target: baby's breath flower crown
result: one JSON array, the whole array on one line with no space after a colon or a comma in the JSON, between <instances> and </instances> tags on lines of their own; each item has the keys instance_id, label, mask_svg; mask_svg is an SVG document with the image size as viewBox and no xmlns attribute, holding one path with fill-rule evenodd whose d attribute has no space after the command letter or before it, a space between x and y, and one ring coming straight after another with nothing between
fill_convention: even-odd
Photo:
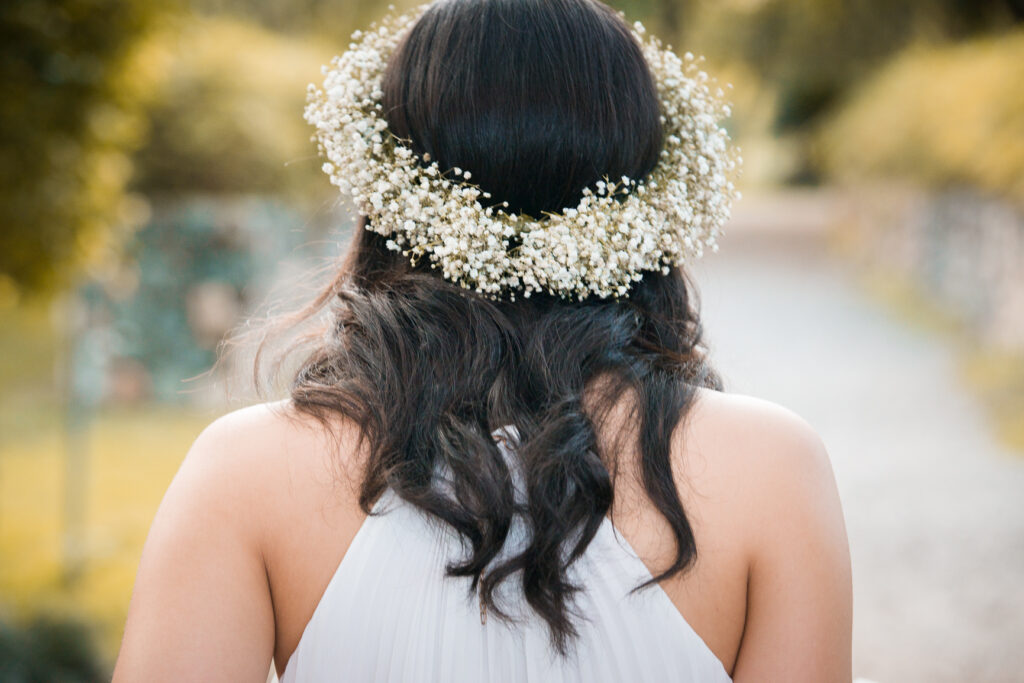
<instances>
[{"instance_id":1,"label":"baby's breath flower crown","mask_svg":"<svg viewBox=\"0 0 1024 683\"><path fill-rule=\"evenodd\" d=\"M706 248L717 251L716 240L738 194L731 179L741 161L720 121L731 113L721 91L697 65L701 61L688 52L681 60L636 22L633 29L655 81L660 102L665 143L658 162L646 179L605 179L584 190L579 205L537 219L480 203L491 196L473 183L470 170L439 168L437 161L418 158L407 143L390 132L383 114L381 82L389 58L405 33L426 9L425 5L406 14L388 17L365 32L354 32L349 50L324 67L324 87L310 86L305 118L314 128L325 172L342 193L351 195L359 212L368 218L367 228L389 238L387 248L401 252L414 263L426 255L448 280L494 298L545 292L565 298L623 297L646 270L666 272L689 256L700 257Z\"/></svg>"}]
</instances>

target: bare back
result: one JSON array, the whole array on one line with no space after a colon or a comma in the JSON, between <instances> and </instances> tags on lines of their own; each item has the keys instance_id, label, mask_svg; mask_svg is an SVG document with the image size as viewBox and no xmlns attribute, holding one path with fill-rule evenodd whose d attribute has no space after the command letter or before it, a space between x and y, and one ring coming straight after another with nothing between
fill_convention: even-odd
<instances>
[{"instance_id":1,"label":"bare back","mask_svg":"<svg viewBox=\"0 0 1024 683\"><path fill-rule=\"evenodd\" d=\"M704 391L675 442L674 451L680 494L698 540L698 559L692 569L661 584L668 596L731 674L735 667L746 621L748 582L754 542L751 523L758 511L750 509L749 474L743 460L757 456L743 451L753 445L736 438L744 431L724 423L722 395ZM345 471L340 479L332 481L331 470L337 467L323 441L312 448L305 470L294 478L293 495L278 501L287 520L279 531L282 540L271 545L280 551L268 557L270 584L274 596L277 637L275 659L279 670L283 669L317 603L364 517L357 504L359 467ZM671 563L675 554L670 527L646 495L635 470L635 452L621 463L611 518L615 526L655 574ZM309 520L301 534L294 533L299 519Z\"/></svg>"},{"instance_id":2,"label":"bare back","mask_svg":"<svg viewBox=\"0 0 1024 683\"><path fill-rule=\"evenodd\" d=\"M814 432L796 416L767 402L702 390L673 442L673 465L681 498L697 539L697 561L690 570L660 584L666 594L735 680L849 681L849 569L843 525L828 460ZM262 500L257 510L235 512L249 528L264 570L274 660L279 673L283 671L323 593L365 518L357 502L362 465L352 425L342 425L333 440L313 420L295 415L286 403L250 408L233 415L196 444L200 451L229 448L249 465L242 469L235 463L231 485L256 492L246 500ZM654 574L674 560L675 550L666 521L649 501L635 473L636 453L620 460L611 521ZM144 557L117 673L130 671L134 654L133 633L139 612L147 611L147 593L160 588L148 585ZM159 515L147 547L160 543Z\"/></svg>"}]
</instances>

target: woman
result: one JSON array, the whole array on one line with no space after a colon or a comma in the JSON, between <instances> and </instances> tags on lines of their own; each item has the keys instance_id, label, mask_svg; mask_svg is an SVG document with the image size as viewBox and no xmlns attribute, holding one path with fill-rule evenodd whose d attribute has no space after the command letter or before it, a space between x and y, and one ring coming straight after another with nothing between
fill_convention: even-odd
<instances>
[{"instance_id":1,"label":"woman","mask_svg":"<svg viewBox=\"0 0 1024 683\"><path fill-rule=\"evenodd\" d=\"M143 553L115 680L263 680L272 659L284 681L850 681L851 600L848 549L834 480L822 441L800 417L764 401L722 393L701 346L699 319L679 263L713 243L735 191L726 177L735 165L707 79L689 60L680 60L596 0L444 0L361 35L312 94L306 118L315 125L331 180L354 196L362 217L340 274L306 313L331 312L324 334L313 339L286 401L244 409L218 420L200 435L164 498Z\"/></svg>"}]
</instances>

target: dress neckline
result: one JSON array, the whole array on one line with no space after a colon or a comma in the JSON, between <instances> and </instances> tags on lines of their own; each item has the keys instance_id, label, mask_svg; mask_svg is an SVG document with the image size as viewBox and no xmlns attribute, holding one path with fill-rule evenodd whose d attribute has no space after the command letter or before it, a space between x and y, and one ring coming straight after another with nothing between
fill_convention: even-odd
<instances>
[{"instance_id":1,"label":"dress neckline","mask_svg":"<svg viewBox=\"0 0 1024 683\"><path fill-rule=\"evenodd\" d=\"M653 574L636 552L625 536L614 525L611 518L605 516L591 544L602 534L610 536L609 542L617 545L625 554L642 583L650 583L644 590L652 591L664 610L669 612L682 629L691 635L717 664L725 676L729 677L725 666L703 638L695 630L661 585L653 579ZM352 551L368 533L372 523L384 520L388 512L399 506L411 506L390 487L385 490L374 504L369 515L360 526L328 582L293 651L290 655L280 678L282 682L289 680L289 670L293 668L296 658L309 631L316 623L325 603L325 598L340 579L347 560L351 562ZM418 514L425 515L422 511L417 510Z\"/></svg>"},{"instance_id":2,"label":"dress neckline","mask_svg":"<svg viewBox=\"0 0 1024 683\"><path fill-rule=\"evenodd\" d=\"M602 534L609 537L607 542L616 546L622 551L631 571L639 580L638 585L648 584L643 590L652 591L655 599L684 632L688 633L715 662L727 680L731 680L725 666L703 638L695 630L662 586L654 580L653 574L625 536L615 526L611 518L605 515L591 543L593 547ZM358 548L374 524L383 522L391 511L400 507L414 507L396 493L392 488L388 487L382 493L352 539L321 596L282 672L281 681L285 683L290 680L289 672L293 667L308 633L315 625L324 609L325 599L341 579L347 561L352 562L353 550ZM510 466L513 477L513 483L519 495L524 495L521 472L514 462L514 450L519 441L519 433L515 425L507 425L495 430L491 433ZM427 516L422 510L416 509L417 514ZM584 554L590 551L590 546Z\"/></svg>"}]
</instances>

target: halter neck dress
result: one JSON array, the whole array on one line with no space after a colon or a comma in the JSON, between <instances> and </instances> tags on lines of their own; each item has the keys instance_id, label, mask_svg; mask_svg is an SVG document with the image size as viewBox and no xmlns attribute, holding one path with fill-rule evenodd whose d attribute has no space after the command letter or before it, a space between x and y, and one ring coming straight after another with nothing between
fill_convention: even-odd
<instances>
[{"instance_id":1,"label":"halter neck dress","mask_svg":"<svg viewBox=\"0 0 1024 683\"><path fill-rule=\"evenodd\" d=\"M582 557L570 567L570 577L584 589L576 597L578 638L572 641L570 653L562 657L551 648L546 623L528 607L514 576L499 585L497 602L516 618L513 624L486 614L468 587L468 578L446 577L445 566L466 551L456 533L389 490L383 494L355 536L308 623L283 673L281 683L352 681L362 683L666 683L730 683L726 669L657 584L633 593L635 587L651 578L648 568L606 518ZM493 434L512 471L518 496L523 493L515 466L514 444L519 440L515 427L507 426ZM526 535L522 520L515 518L503 555L520 546Z\"/></svg>"}]
</instances>

